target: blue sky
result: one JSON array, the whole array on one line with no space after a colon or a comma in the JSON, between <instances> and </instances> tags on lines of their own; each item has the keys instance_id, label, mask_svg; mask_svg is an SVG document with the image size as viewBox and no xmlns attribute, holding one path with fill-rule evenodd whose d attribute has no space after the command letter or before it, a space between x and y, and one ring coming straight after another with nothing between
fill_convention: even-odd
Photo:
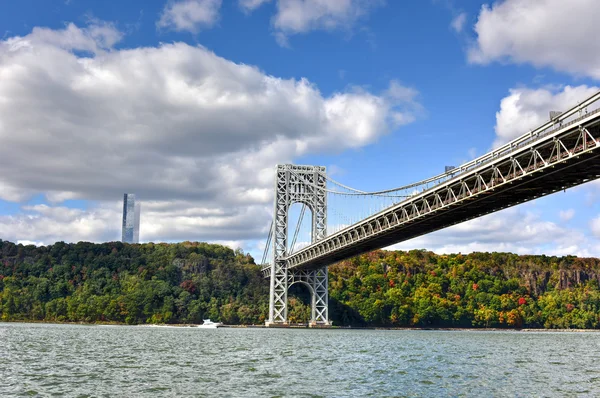
<instances>
[{"instance_id":1,"label":"blue sky","mask_svg":"<svg viewBox=\"0 0 600 398\"><path fill-rule=\"evenodd\" d=\"M565 108L594 92L600 78L600 46L588 38L600 13L600 5L590 0L570 6L559 0L465 1L304 0L56 1L1 2L0 99L0 130L5 148L1 156L0 237L7 240L41 242L120 239L120 200L124 191L137 192L143 202L140 239L156 241L203 240L234 245L257 255L265 238L272 205L272 176L277 162L326 165L338 180L362 190L388 189L438 174L447 165L458 165L543 123L549 110ZM399 248L425 248L441 252L492 250L528 253L600 255L600 186L594 183L401 244Z\"/></svg>"}]
</instances>

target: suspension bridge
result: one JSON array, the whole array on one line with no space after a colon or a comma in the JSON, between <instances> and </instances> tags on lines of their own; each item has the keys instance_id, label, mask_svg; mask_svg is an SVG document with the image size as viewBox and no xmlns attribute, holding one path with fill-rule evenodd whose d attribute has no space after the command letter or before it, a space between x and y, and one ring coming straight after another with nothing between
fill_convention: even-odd
<instances>
[{"instance_id":1,"label":"suspension bridge","mask_svg":"<svg viewBox=\"0 0 600 398\"><path fill-rule=\"evenodd\" d=\"M325 168L320 166L278 165L276 173L274 215L262 261L264 276L270 279L270 305L267 326L287 325L287 296L289 287L297 283L306 284L311 294L311 325L329 325L327 267L339 261L376 249L384 247L588 182L600 177L600 92L564 112L550 112L550 120L541 126L486 154L458 167L450 167L443 173L415 183L387 190L369 192L349 187L327 176ZM296 215L290 210L295 203L300 207ZM308 230L308 236L299 239L303 228ZM296 225L293 231L289 227L295 217ZM306 213L310 212L310 220L305 223Z\"/></svg>"}]
</instances>

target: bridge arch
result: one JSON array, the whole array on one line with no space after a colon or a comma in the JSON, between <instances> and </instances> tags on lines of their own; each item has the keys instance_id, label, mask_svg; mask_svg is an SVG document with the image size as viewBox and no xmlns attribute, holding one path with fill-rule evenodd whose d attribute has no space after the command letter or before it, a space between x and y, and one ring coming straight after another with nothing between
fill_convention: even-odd
<instances>
[{"instance_id":1,"label":"bridge arch","mask_svg":"<svg viewBox=\"0 0 600 398\"><path fill-rule=\"evenodd\" d=\"M315 292L313 288L309 282L304 280L292 280L288 287L288 293L294 285L303 286L308 289L310 297L310 303L309 303L311 311L310 314L310 323L316 323L316 299Z\"/></svg>"}]
</instances>

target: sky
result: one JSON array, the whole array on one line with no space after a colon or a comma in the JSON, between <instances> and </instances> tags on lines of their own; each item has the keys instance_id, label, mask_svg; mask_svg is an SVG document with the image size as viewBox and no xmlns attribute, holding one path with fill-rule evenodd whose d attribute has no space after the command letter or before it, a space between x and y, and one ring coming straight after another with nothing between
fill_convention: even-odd
<instances>
[{"instance_id":1,"label":"sky","mask_svg":"<svg viewBox=\"0 0 600 398\"><path fill-rule=\"evenodd\" d=\"M565 110L600 89L600 42L594 39L600 6L596 0L504 0L493 2L469 0L129 0L0 0L0 239L33 244L86 241L100 242L120 240L123 192L135 193L142 202L140 241L208 241L239 248L260 258L273 212L275 165L289 163L327 166L329 175L342 183L367 191L400 186L441 173L445 166L464 163L546 122L550 110ZM399 249L426 249L441 253L503 251L530 254L600 256L600 183L594 182L392 246Z\"/></svg>"}]
</instances>

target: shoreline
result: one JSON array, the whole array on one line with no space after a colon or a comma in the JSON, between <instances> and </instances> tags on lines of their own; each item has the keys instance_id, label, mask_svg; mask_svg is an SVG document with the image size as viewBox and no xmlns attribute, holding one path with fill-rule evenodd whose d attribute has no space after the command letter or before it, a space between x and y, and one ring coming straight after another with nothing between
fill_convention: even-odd
<instances>
[{"instance_id":1,"label":"shoreline","mask_svg":"<svg viewBox=\"0 0 600 398\"><path fill-rule=\"evenodd\" d=\"M437 331L460 332L522 332L526 333L537 332L567 332L571 333L592 332L596 332L600 333L600 329L557 329L535 328L467 328L463 327L459 328L437 327L393 327L371 326L362 327L356 326L342 326L320 327L311 328L306 325L298 324L300 325L290 325L286 327L280 327L270 328L264 325L223 325L218 328L245 329L289 329L340 330L369 330L392 331ZM89 322L59 322L32 320L13 320L9 321L0 321L0 325L5 324L38 324L61 325L100 326L117 326L140 327L153 328L151 327L180 328L197 328L200 324L138 324L130 325L121 323L107 322L87 323Z\"/></svg>"}]
</instances>

